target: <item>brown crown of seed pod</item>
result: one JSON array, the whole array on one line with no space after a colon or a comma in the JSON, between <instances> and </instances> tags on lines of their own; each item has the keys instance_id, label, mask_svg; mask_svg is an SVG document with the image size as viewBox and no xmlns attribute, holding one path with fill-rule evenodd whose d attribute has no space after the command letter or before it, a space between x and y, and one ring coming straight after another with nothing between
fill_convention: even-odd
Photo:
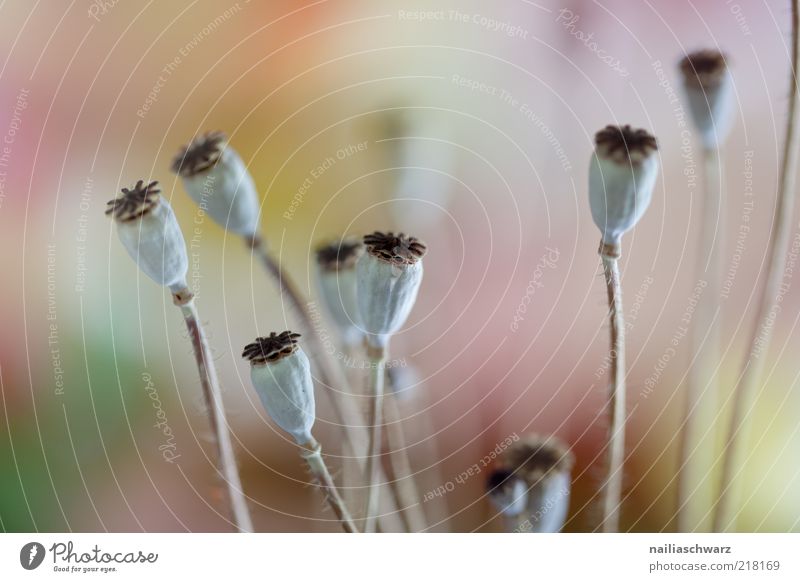
<instances>
[{"instance_id":1,"label":"brown crown of seed pod","mask_svg":"<svg viewBox=\"0 0 800 582\"><path fill-rule=\"evenodd\" d=\"M656 138L643 129L634 129L629 125L619 126L609 125L596 133L595 138L596 149L599 156L618 163L629 163L636 165L645 159L652 153L658 149Z\"/></svg>"},{"instance_id":2,"label":"brown crown of seed pod","mask_svg":"<svg viewBox=\"0 0 800 582\"><path fill-rule=\"evenodd\" d=\"M380 259L390 263L412 265L421 259L427 251L426 245L414 237L408 237L401 233L396 235L392 232L384 233L377 231L364 237L363 241L368 253Z\"/></svg>"},{"instance_id":3,"label":"brown crown of seed pod","mask_svg":"<svg viewBox=\"0 0 800 582\"><path fill-rule=\"evenodd\" d=\"M564 444L552 437L544 437L537 435L529 435L519 441L509 448L505 455L504 466L513 473L531 483L535 482L552 473L561 472L570 472L574 463L574 456Z\"/></svg>"},{"instance_id":4,"label":"brown crown of seed pod","mask_svg":"<svg viewBox=\"0 0 800 582\"><path fill-rule=\"evenodd\" d=\"M184 177L190 177L201 173L212 167L218 162L227 143L227 137L222 131L211 131L197 137L187 145L182 147L173 160L170 170Z\"/></svg>"},{"instance_id":5,"label":"brown crown of seed pod","mask_svg":"<svg viewBox=\"0 0 800 582\"><path fill-rule=\"evenodd\" d=\"M323 245L317 248L316 255L317 261L321 269L325 271L335 271L353 268L363 251L363 246L361 242L356 239L350 238L349 238Z\"/></svg>"},{"instance_id":6,"label":"brown crown of seed pod","mask_svg":"<svg viewBox=\"0 0 800 582\"><path fill-rule=\"evenodd\" d=\"M727 62L726 55L718 50L710 49L705 49L690 53L680 61L679 66L687 85L693 86L707 90L718 87L725 79L727 68Z\"/></svg>"},{"instance_id":7,"label":"brown crown of seed pod","mask_svg":"<svg viewBox=\"0 0 800 582\"><path fill-rule=\"evenodd\" d=\"M267 337L260 337L256 338L255 342L246 345L241 356L248 360L254 365L260 365L270 363L274 363L292 354L299 348L297 340L302 334L285 331L279 334L273 332Z\"/></svg>"},{"instance_id":8,"label":"brown crown of seed pod","mask_svg":"<svg viewBox=\"0 0 800 582\"><path fill-rule=\"evenodd\" d=\"M135 220L143 216L149 212L159 204L160 199L159 195L161 191L156 188L158 181L153 181L146 185L143 180L139 180L136 184L133 189L123 188L120 196L108 202L108 207L105 213L112 216L116 220L120 222L127 222Z\"/></svg>"}]
</instances>

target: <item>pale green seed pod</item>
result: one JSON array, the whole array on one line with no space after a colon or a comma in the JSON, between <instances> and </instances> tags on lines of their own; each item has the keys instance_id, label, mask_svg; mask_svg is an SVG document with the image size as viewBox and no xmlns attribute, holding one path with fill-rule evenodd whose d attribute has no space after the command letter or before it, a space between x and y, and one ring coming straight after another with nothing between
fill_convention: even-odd
<instances>
[{"instance_id":1,"label":"pale green seed pod","mask_svg":"<svg viewBox=\"0 0 800 582\"><path fill-rule=\"evenodd\" d=\"M629 125L621 126L608 126L595 135L596 148L591 158L589 173L589 196L592 218L602 233L601 254L613 257L619 256L621 237L635 226L649 207L657 177L659 165L656 139L643 129L632 129Z\"/></svg>"},{"instance_id":2,"label":"pale green seed pod","mask_svg":"<svg viewBox=\"0 0 800 582\"><path fill-rule=\"evenodd\" d=\"M315 419L315 401L309 360L297 343L300 334L285 331L280 334L272 333L267 337L260 337L245 347L242 356L251 362L251 381L266 411L277 425L292 436L298 444L302 445L313 442L311 432Z\"/></svg>"},{"instance_id":3,"label":"pale green seed pod","mask_svg":"<svg viewBox=\"0 0 800 582\"><path fill-rule=\"evenodd\" d=\"M554 437L541 437L537 435L531 435L516 443L507 451L504 466L511 474L525 481L528 490L524 519L520 519L518 531L522 533L558 533L562 528L568 515L571 486L571 472L574 462L574 456L563 443Z\"/></svg>"},{"instance_id":4,"label":"pale green seed pod","mask_svg":"<svg viewBox=\"0 0 800 582\"><path fill-rule=\"evenodd\" d=\"M395 334L404 324L414 305L423 275L422 258L426 251L426 246L415 238L400 234L376 232L363 238L366 251L359 259L356 266L357 278L357 295L360 318L369 344L376 348L385 348L391 335Z\"/></svg>"},{"instance_id":5,"label":"pale green seed pod","mask_svg":"<svg viewBox=\"0 0 800 582\"><path fill-rule=\"evenodd\" d=\"M490 501L497 511L508 517L515 517L521 514L526 510L528 503L528 487L525 481L505 468L500 468L493 471L487 480L487 494Z\"/></svg>"},{"instance_id":6,"label":"pale green seed pod","mask_svg":"<svg viewBox=\"0 0 800 582\"><path fill-rule=\"evenodd\" d=\"M196 138L188 145L183 147L173 160L172 170L181 176L186 191L203 212L207 213L215 222L230 232L246 237L255 237L258 227L259 201L255 183L242 159L228 143L225 134L217 131L204 134Z\"/></svg>"},{"instance_id":7,"label":"pale green seed pod","mask_svg":"<svg viewBox=\"0 0 800 582\"><path fill-rule=\"evenodd\" d=\"M172 208L156 187L158 182L154 181L146 185L141 179L132 189L124 188L120 196L108 202L107 214L113 217L117 226L118 237L126 250L144 273L158 284L170 288L173 293L185 290L188 262L185 241Z\"/></svg>"},{"instance_id":8,"label":"pale green seed pod","mask_svg":"<svg viewBox=\"0 0 800 582\"><path fill-rule=\"evenodd\" d=\"M727 137L732 127L734 110L733 80L726 62L726 56L717 49L694 51L680 61L679 66L684 78L684 87L691 117L705 148L719 148Z\"/></svg>"},{"instance_id":9,"label":"pale green seed pod","mask_svg":"<svg viewBox=\"0 0 800 582\"><path fill-rule=\"evenodd\" d=\"M363 252L363 246L360 241L346 239L322 246L317 249L317 281L322 299L327 312L337 328L344 343L351 346L357 345L363 336L359 322L357 299L357 286L356 263Z\"/></svg>"}]
</instances>

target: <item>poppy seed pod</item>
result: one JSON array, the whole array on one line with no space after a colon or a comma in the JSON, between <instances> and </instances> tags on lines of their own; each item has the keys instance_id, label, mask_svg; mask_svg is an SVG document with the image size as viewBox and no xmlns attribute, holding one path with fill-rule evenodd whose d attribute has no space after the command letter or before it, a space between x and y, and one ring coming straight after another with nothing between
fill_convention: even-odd
<instances>
[{"instance_id":1,"label":"poppy seed pod","mask_svg":"<svg viewBox=\"0 0 800 582\"><path fill-rule=\"evenodd\" d=\"M515 475L507 469L501 468L493 471L487 480L487 494L492 505L503 515L513 517L520 515L526 509L528 496L527 485L524 480Z\"/></svg>"},{"instance_id":2,"label":"poppy seed pod","mask_svg":"<svg viewBox=\"0 0 800 582\"><path fill-rule=\"evenodd\" d=\"M172 163L172 171L181 176L185 188L190 197L216 222L229 231L245 237L255 237L258 226L259 203L255 183L243 161L233 148L229 146L224 133L217 131L201 135L179 151Z\"/></svg>"},{"instance_id":3,"label":"poppy seed pod","mask_svg":"<svg viewBox=\"0 0 800 582\"><path fill-rule=\"evenodd\" d=\"M657 142L655 138L643 129L632 129L629 125L621 126L608 126L595 135L595 151L591 158L589 174L589 196L592 218L602 233L601 254L615 258L619 256L621 236L634 227L644 214L650 203L658 172Z\"/></svg>"},{"instance_id":4,"label":"poppy seed pod","mask_svg":"<svg viewBox=\"0 0 800 582\"><path fill-rule=\"evenodd\" d=\"M317 278L323 302L331 318L337 327L345 343L351 345L358 343L362 336L358 320L358 312L356 282L356 263L363 251L363 246L360 241L351 239L344 240L319 247L316 254L318 270Z\"/></svg>"},{"instance_id":5,"label":"poppy seed pod","mask_svg":"<svg viewBox=\"0 0 800 582\"><path fill-rule=\"evenodd\" d=\"M573 455L565 445L555 438L531 435L516 443L508 450L505 461L505 467L514 475L525 481L528 488L527 505L527 519L520 531L542 533L558 533L565 523L568 512L571 483L571 472L574 461Z\"/></svg>"},{"instance_id":6,"label":"poppy seed pod","mask_svg":"<svg viewBox=\"0 0 800 582\"><path fill-rule=\"evenodd\" d=\"M364 237L365 253L357 260L357 296L360 318L369 343L372 347L384 349L390 336L397 332L405 322L415 302L423 274L422 258L426 252L426 246L415 238L401 234L375 232Z\"/></svg>"},{"instance_id":7,"label":"poppy seed pod","mask_svg":"<svg viewBox=\"0 0 800 582\"><path fill-rule=\"evenodd\" d=\"M242 356L251 363L251 381L266 410L275 423L294 438L298 444L304 445L313 441L311 430L315 420L315 401L309 360L297 343L300 334L285 331L280 334L272 333L267 337L260 337L245 347Z\"/></svg>"},{"instance_id":8,"label":"poppy seed pod","mask_svg":"<svg viewBox=\"0 0 800 582\"><path fill-rule=\"evenodd\" d=\"M173 293L185 290L188 262L185 241L172 208L166 200L161 197L155 180L147 185L140 179L132 189L123 188L120 196L108 202L106 214L112 216L117 225L117 232L120 240L129 254L137 263L141 270L158 284L169 287Z\"/></svg>"},{"instance_id":9,"label":"poppy seed pod","mask_svg":"<svg viewBox=\"0 0 800 582\"><path fill-rule=\"evenodd\" d=\"M733 82L724 54L716 50L700 50L689 54L679 62L679 66L684 79L684 86L692 119L700 134L703 144L707 148L716 148L725 140L731 128L733 119Z\"/></svg>"}]
</instances>

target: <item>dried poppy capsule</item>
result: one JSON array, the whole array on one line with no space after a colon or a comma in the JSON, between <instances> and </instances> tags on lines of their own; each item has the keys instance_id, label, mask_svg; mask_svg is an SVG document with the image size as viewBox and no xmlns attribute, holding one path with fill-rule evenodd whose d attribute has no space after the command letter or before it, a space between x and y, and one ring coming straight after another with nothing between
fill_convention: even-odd
<instances>
[{"instance_id":1,"label":"dried poppy capsule","mask_svg":"<svg viewBox=\"0 0 800 582\"><path fill-rule=\"evenodd\" d=\"M188 270L188 262L185 241L174 213L168 202L160 196L156 181L146 184L140 179L132 189L123 188L120 195L109 202L106 214L112 216L116 222L118 236L124 247L143 272L157 283L170 288L173 293L186 290L186 274Z\"/></svg>"},{"instance_id":2,"label":"dried poppy capsule","mask_svg":"<svg viewBox=\"0 0 800 582\"><path fill-rule=\"evenodd\" d=\"M684 86L692 119L700 134L703 144L707 148L716 148L723 143L731 128L733 119L733 82L724 54L717 50L712 49L692 52L680 61L679 66L684 79Z\"/></svg>"},{"instance_id":3,"label":"dried poppy capsule","mask_svg":"<svg viewBox=\"0 0 800 582\"><path fill-rule=\"evenodd\" d=\"M315 402L309 360L297 343L300 334L285 331L279 334L273 332L267 337L260 337L245 347L242 356L251 363L251 381L266 410L275 423L294 438L299 445L315 442L310 432L315 420Z\"/></svg>"},{"instance_id":4,"label":"dried poppy capsule","mask_svg":"<svg viewBox=\"0 0 800 582\"><path fill-rule=\"evenodd\" d=\"M657 142L655 138L643 129L632 129L629 125L621 126L608 126L595 135L595 151L591 158L589 174L589 198L593 220L602 233L601 254L613 258L619 257L621 237L636 225L643 215L650 203L658 172Z\"/></svg>"},{"instance_id":5,"label":"dried poppy capsule","mask_svg":"<svg viewBox=\"0 0 800 582\"><path fill-rule=\"evenodd\" d=\"M186 146L182 147L173 160L172 171L179 175L189 196L216 222L229 231L242 236L251 238L255 236L258 226L259 203L255 183L247 168L239 155L228 143L225 134L217 130L199 136Z\"/></svg>"},{"instance_id":6,"label":"dried poppy capsule","mask_svg":"<svg viewBox=\"0 0 800 582\"><path fill-rule=\"evenodd\" d=\"M317 279L323 301L328 312L338 328L344 342L349 345L357 344L362 336L358 320L358 313L356 283L356 263L363 251L363 246L359 240L345 239L318 247L316 254L318 269Z\"/></svg>"},{"instance_id":7,"label":"dried poppy capsule","mask_svg":"<svg viewBox=\"0 0 800 582\"><path fill-rule=\"evenodd\" d=\"M525 481L528 489L525 526L519 531L539 533L558 533L565 523L568 512L571 483L571 472L574 461L573 455L565 445L553 437L541 437L537 435L531 435L514 444L506 453L504 465L513 475Z\"/></svg>"},{"instance_id":8,"label":"dried poppy capsule","mask_svg":"<svg viewBox=\"0 0 800 582\"><path fill-rule=\"evenodd\" d=\"M357 274L357 294L360 317L370 345L376 348L385 349L390 336L397 332L405 322L415 302L423 274L422 258L426 252L426 246L417 239L403 234L375 232L364 237L365 252L359 259L356 266Z\"/></svg>"}]
</instances>

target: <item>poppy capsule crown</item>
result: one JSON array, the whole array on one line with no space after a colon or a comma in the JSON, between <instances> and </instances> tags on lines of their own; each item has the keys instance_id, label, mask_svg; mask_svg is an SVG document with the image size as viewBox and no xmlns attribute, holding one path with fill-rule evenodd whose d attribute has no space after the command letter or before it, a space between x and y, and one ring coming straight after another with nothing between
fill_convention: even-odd
<instances>
[{"instance_id":1,"label":"poppy capsule crown","mask_svg":"<svg viewBox=\"0 0 800 582\"><path fill-rule=\"evenodd\" d=\"M226 135L218 130L200 135L187 145L181 148L172 163L172 171L180 176L187 192L194 202L216 222L225 229L240 236L253 237L257 232L259 205L255 183L243 161L233 148L228 144Z\"/></svg>"},{"instance_id":2,"label":"poppy capsule crown","mask_svg":"<svg viewBox=\"0 0 800 582\"><path fill-rule=\"evenodd\" d=\"M118 236L125 249L145 274L160 285L169 287L174 293L185 289L188 263L185 241L172 209L166 200L161 197L156 181L145 184L144 180L139 180L133 188L123 188L119 196L108 202L106 214L112 217L116 223Z\"/></svg>"},{"instance_id":3,"label":"poppy capsule crown","mask_svg":"<svg viewBox=\"0 0 800 582\"><path fill-rule=\"evenodd\" d=\"M389 337L397 332L405 322L415 302L423 274L422 258L426 252L426 246L418 239L402 234L376 232L364 237L365 252L358 260L356 267L357 279L357 295L360 318L369 344L373 347L382 349L386 347Z\"/></svg>"},{"instance_id":4,"label":"poppy capsule crown","mask_svg":"<svg viewBox=\"0 0 800 582\"><path fill-rule=\"evenodd\" d=\"M299 334L286 331L279 334L273 333L266 337L260 337L245 347L241 356L251 363L251 381L266 411L277 425L292 436L298 444L304 445L313 441L311 432L315 419L315 401L309 360L298 344Z\"/></svg>"},{"instance_id":5,"label":"poppy capsule crown","mask_svg":"<svg viewBox=\"0 0 800 582\"><path fill-rule=\"evenodd\" d=\"M619 256L622 236L636 225L649 206L659 167L656 138L643 129L633 129L629 125L619 126L608 126L595 135L595 150L590 162L589 177L589 197L592 216L602 235L601 254L614 258Z\"/></svg>"}]
</instances>

